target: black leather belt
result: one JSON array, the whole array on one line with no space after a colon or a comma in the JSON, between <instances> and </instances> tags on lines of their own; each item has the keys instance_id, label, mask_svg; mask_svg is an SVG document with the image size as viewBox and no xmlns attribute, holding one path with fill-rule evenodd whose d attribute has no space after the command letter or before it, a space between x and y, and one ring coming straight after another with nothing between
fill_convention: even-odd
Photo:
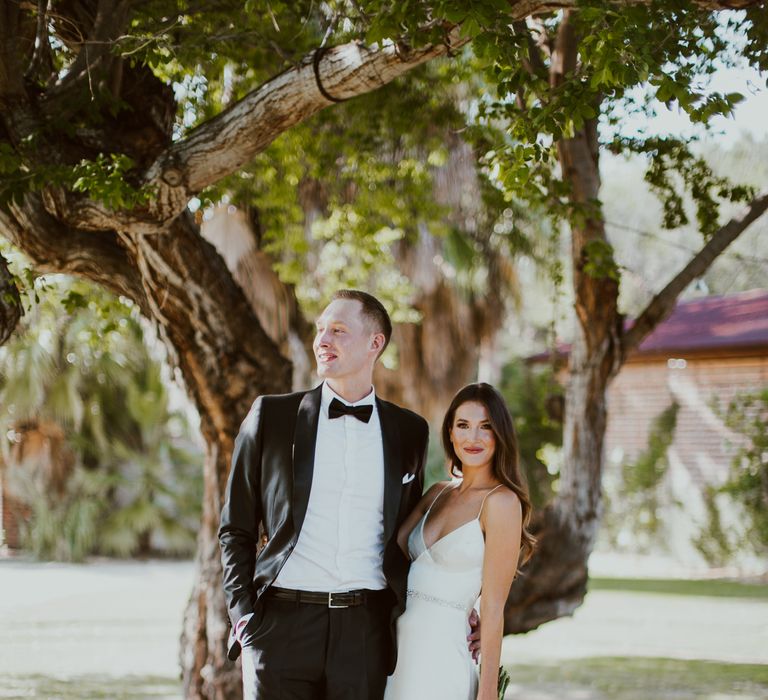
<instances>
[{"instance_id":1,"label":"black leather belt","mask_svg":"<svg viewBox=\"0 0 768 700\"><path fill-rule=\"evenodd\" d=\"M305 603L323 605L329 608L345 608L366 605L376 602L382 602L389 594L388 589L376 590L362 589L339 592L320 592L289 589L271 586L262 595L267 598L290 601L298 603Z\"/></svg>"}]
</instances>

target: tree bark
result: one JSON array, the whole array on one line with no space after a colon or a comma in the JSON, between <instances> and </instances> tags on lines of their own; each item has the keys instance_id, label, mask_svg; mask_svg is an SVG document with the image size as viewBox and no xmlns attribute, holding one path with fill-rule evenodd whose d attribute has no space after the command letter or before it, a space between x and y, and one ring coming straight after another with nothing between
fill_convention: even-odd
<instances>
[{"instance_id":1,"label":"tree bark","mask_svg":"<svg viewBox=\"0 0 768 700\"><path fill-rule=\"evenodd\" d=\"M571 226L571 249L577 328L569 359L569 370L565 402L563 461L556 501L539 515L534 528L540 540L539 550L513 586L505 616L505 628L510 631L529 631L546 621L572 612L583 601L587 583L587 561L595 542L601 507L602 450L606 424L606 393L609 380L619 369L621 317L618 311L618 281L609 275L599 276L589 273L589 245L602 243L610 251L598 202L600 183L597 120L590 120L573 138L560 140L558 150L563 180L569 185L571 203L586 214L584 224ZM556 86L565 75L576 70L578 38L573 30L572 11L566 11L559 27L550 69L550 82Z\"/></svg>"},{"instance_id":2,"label":"tree bark","mask_svg":"<svg viewBox=\"0 0 768 700\"><path fill-rule=\"evenodd\" d=\"M222 572L217 534L233 439L229 439L226 444L208 443L204 467L204 493L203 512L195 562L196 575L186 608L180 642L179 657L185 699L227 700L241 697L242 687L239 665L231 662L226 658L227 642L229 631L227 606L221 583Z\"/></svg>"},{"instance_id":3,"label":"tree bark","mask_svg":"<svg viewBox=\"0 0 768 700\"><path fill-rule=\"evenodd\" d=\"M309 389L316 380L314 361L311 346L315 328L304 318L299 306L294 287L281 281L274 269L275 262L271 256L260 247L262 235L259 225L258 212L252 209L231 211L229 207L219 207L210 221L202 223L201 234L215 246L224 259L234 279L243 290L262 327L277 346L283 356L289 358L293 366L292 388L296 390Z\"/></svg>"}]
</instances>

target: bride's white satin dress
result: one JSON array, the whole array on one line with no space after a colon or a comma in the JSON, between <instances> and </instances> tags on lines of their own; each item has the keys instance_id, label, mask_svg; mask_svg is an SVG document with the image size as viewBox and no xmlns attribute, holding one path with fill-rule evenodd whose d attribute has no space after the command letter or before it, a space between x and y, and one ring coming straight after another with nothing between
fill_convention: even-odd
<instances>
[{"instance_id":1,"label":"bride's white satin dress","mask_svg":"<svg viewBox=\"0 0 768 700\"><path fill-rule=\"evenodd\" d=\"M477 693L478 673L468 648L469 614L481 591L484 539L479 520L482 506L476 518L451 531L428 547L424 538L424 526L434 503L446 489L442 490L410 534L408 541L409 554L412 561L408 578L408 593L406 609L397 624L398 656L396 669L387 682L384 700L475 700Z\"/></svg>"}]
</instances>

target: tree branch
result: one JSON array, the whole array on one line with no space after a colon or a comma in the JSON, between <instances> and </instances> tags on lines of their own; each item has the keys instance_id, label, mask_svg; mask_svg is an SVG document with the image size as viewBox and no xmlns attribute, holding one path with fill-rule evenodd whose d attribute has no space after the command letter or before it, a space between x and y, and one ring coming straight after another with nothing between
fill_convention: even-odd
<instances>
[{"instance_id":1,"label":"tree branch","mask_svg":"<svg viewBox=\"0 0 768 700\"><path fill-rule=\"evenodd\" d=\"M705 273L717 257L743 232L768 209L768 192L753 200L745 214L740 218L733 218L713 235L706 244L673 279L652 300L636 320L632 327L623 335L621 351L624 360L656 327L672 313L679 295L693 280Z\"/></svg>"},{"instance_id":2,"label":"tree branch","mask_svg":"<svg viewBox=\"0 0 768 700\"><path fill-rule=\"evenodd\" d=\"M38 0L37 5L37 14L35 38L35 42L32 56L24 75L25 79L33 79L43 64L45 54L48 48L47 19L47 14L48 0Z\"/></svg>"},{"instance_id":3,"label":"tree branch","mask_svg":"<svg viewBox=\"0 0 768 700\"><path fill-rule=\"evenodd\" d=\"M519 20L511 23L515 33L524 35L527 43L528 54L528 58L523 60L523 67L529 75L546 79L548 74L548 70L540 49L533 37L529 28L525 20Z\"/></svg>"},{"instance_id":4,"label":"tree branch","mask_svg":"<svg viewBox=\"0 0 768 700\"><path fill-rule=\"evenodd\" d=\"M453 28L445 44L427 46L404 53L398 44L389 42L380 47L367 47L357 41L327 49L315 62L315 52L305 56L299 64L265 83L216 117L199 126L183 140L172 145L149 169L146 179L160 187L157 205L160 220L169 221L185 207L189 197L237 170L265 148L282 133L337 100L346 100L379 88L427 61L461 47L468 41L459 37L459 28Z\"/></svg>"},{"instance_id":5,"label":"tree branch","mask_svg":"<svg viewBox=\"0 0 768 700\"><path fill-rule=\"evenodd\" d=\"M245 294L228 269L225 262L212 245L202 237L190 214L186 212L172 223L169 235L151 236L128 234L122 236L140 274L148 305L145 315L157 322L160 333L171 353L170 360L180 368L188 389L192 393L201 415L201 429L207 440L224 444L230 441L257 393L279 393L291 386L291 365L261 325Z\"/></svg>"},{"instance_id":6,"label":"tree branch","mask_svg":"<svg viewBox=\"0 0 768 700\"><path fill-rule=\"evenodd\" d=\"M521 19L529 16L547 14L561 10L574 9L578 7L578 0L510 0L510 13L513 19ZM764 0L694 0L693 4L704 10L716 11L734 9L744 9L759 4ZM616 0L614 4L619 8L623 5L646 4L651 4L651 0Z\"/></svg>"},{"instance_id":7,"label":"tree branch","mask_svg":"<svg viewBox=\"0 0 768 700\"><path fill-rule=\"evenodd\" d=\"M550 83L553 87L561 84L566 75L576 72L578 57L578 44L579 40L573 24L573 11L568 10L563 13L563 17L558 28L551 60L549 75Z\"/></svg>"},{"instance_id":8,"label":"tree branch","mask_svg":"<svg viewBox=\"0 0 768 700\"><path fill-rule=\"evenodd\" d=\"M85 79L91 80L92 75L103 61L112 58L113 41L120 35L128 20L128 11L130 7L130 0L99 0L97 11L90 37L83 41L79 47L79 53L65 75L54 85L49 90L47 96L49 100L54 99Z\"/></svg>"},{"instance_id":9,"label":"tree branch","mask_svg":"<svg viewBox=\"0 0 768 700\"><path fill-rule=\"evenodd\" d=\"M136 302L144 312L149 308L138 270L113 231L90 232L68 227L46 212L40 194L28 194L22 207L13 207L10 212L0 211L0 234L24 252L41 272L66 273L81 276L101 284L115 293L126 296Z\"/></svg>"}]
</instances>

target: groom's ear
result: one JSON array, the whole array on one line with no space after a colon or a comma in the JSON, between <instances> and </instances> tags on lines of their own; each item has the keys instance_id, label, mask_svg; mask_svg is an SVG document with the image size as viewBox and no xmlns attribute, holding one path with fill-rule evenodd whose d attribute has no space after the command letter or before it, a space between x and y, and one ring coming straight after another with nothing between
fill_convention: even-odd
<instances>
[{"instance_id":1,"label":"groom's ear","mask_svg":"<svg viewBox=\"0 0 768 700\"><path fill-rule=\"evenodd\" d=\"M378 355L380 355L384 348L385 342L385 337L383 333L375 333L371 340L370 349L377 351Z\"/></svg>"}]
</instances>

